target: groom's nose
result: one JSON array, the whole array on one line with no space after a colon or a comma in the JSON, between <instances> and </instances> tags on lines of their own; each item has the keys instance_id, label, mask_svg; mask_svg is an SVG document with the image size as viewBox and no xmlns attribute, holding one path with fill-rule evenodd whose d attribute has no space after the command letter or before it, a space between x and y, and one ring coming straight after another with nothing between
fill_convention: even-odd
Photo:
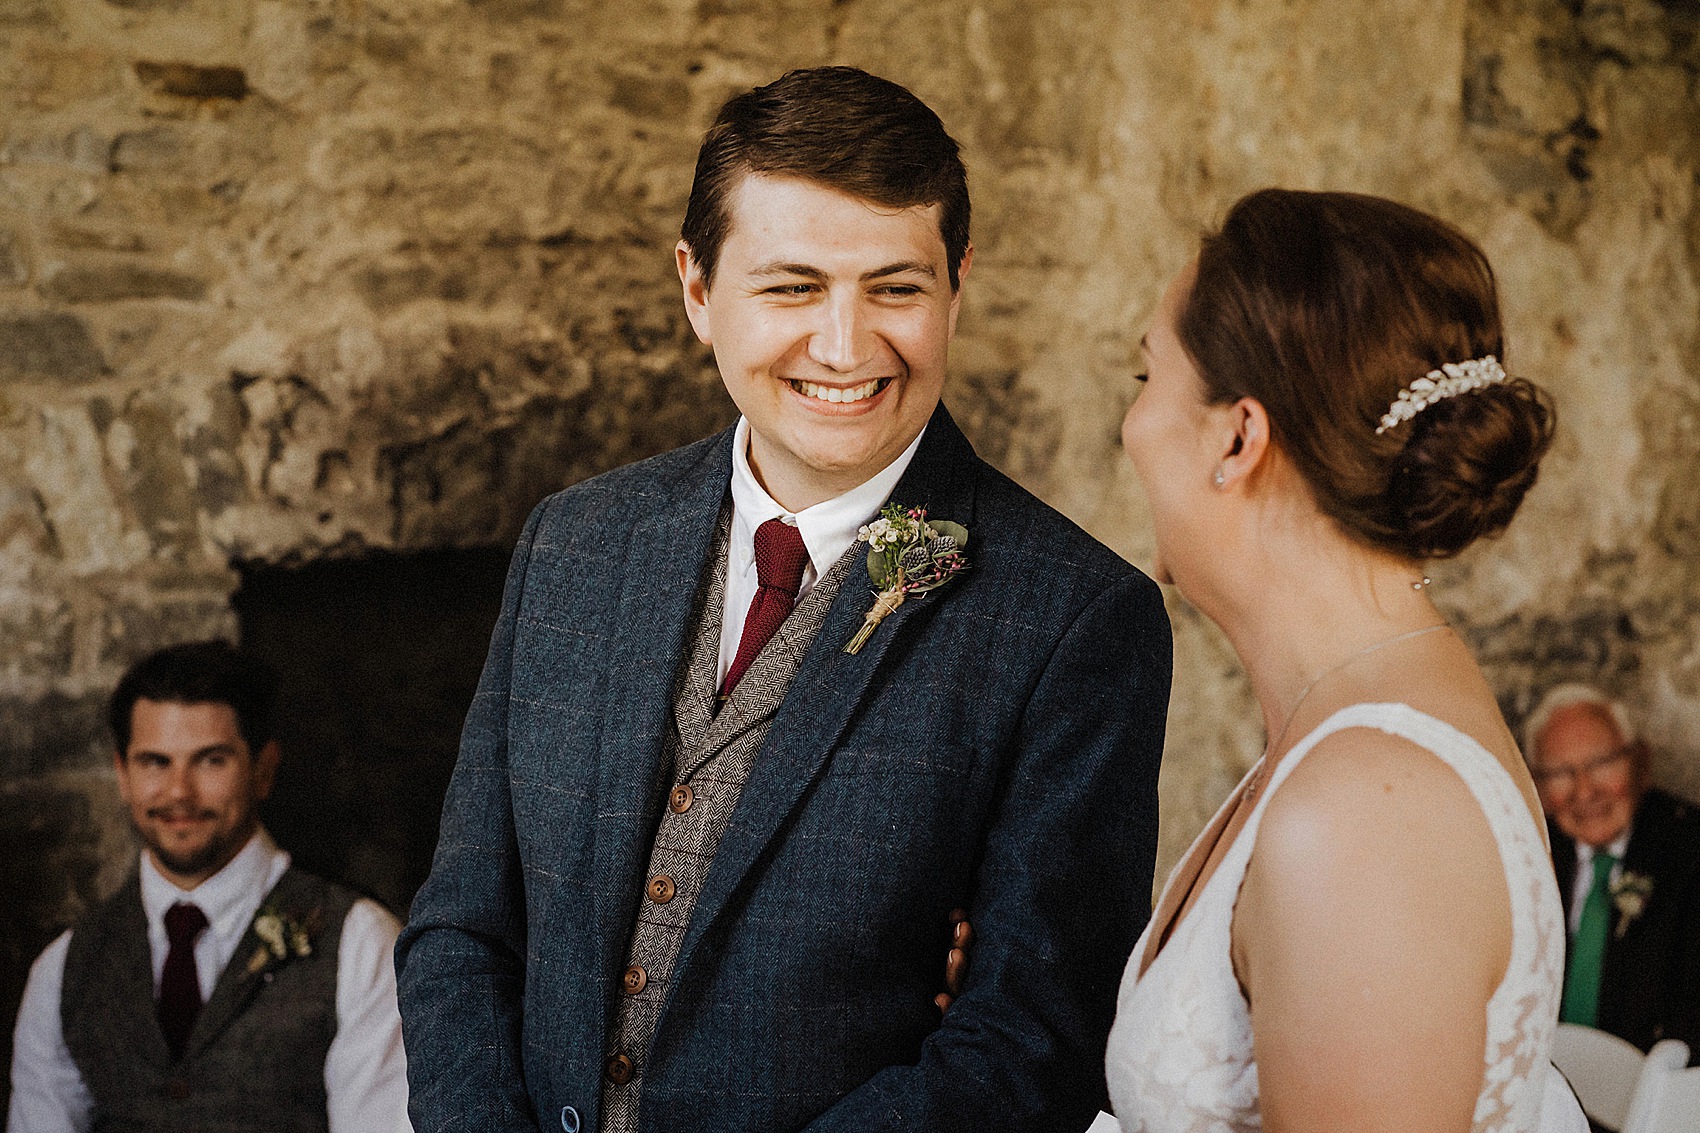
<instances>
[{"instance_id":1,"label":"groom's nose","mask_svg":"<svg viewBox=\"0 0 1700 1133\"><path fill-rule=\"evenodd\" d=\"M871 315L855 295L833 295L818 308L818 314L808 340L809 359L837 373L850 374L871 361L876 350Z\"/></svg>"}]
</instances>

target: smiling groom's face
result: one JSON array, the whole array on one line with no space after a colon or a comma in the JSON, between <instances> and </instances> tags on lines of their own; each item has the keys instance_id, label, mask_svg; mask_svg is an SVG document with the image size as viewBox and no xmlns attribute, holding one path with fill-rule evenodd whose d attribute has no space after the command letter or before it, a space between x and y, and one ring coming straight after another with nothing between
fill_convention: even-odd
<instances>
[{"instance_id":1,"label":"smiling groom's face","mask_svg":"<svg viewBox=\"0 0 1700 1133\"><path fill-rule=\"evenodd\" d=\"M750 462L762 485L785 509L796 512L865 483L898 456L919 435L940 399L961 293L952 287L937 205L889 208L798 177L746 175L729 196L730 230L721 248L712 285L704 280L683 241L676 251L687 311L698 337L713 348L725 386L750 425ZM959 279L967 277L971 249L960 264Z\"/></svg>"}]
</instances>

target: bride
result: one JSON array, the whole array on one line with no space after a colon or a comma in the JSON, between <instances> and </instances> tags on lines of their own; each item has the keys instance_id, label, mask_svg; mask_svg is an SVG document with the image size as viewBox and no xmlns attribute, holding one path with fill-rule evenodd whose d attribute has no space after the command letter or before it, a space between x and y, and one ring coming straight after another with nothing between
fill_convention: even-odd
<instances>
[{"instance_id":1,"label":"bride","mask_svg":"<svg viewBox=\"0 0 1700 1133\"><path fill-rule=\"evenodd\" d=\"M1168 290L1142 344L1149 381L1127 415L1122 438L1151 503L1158 575L1222 627L1248 671L1270 743L1176 870L1126 970L1106 1062L1111 1095L1124 1131L1425 1131L1586 1129L1579 1107L1548 1064L1561 982L1564 928L1536 793L1490 689L1467 648L1431 603L1422 565L1504 530L1534 479L1553 426L1546 396L1525 380L1506 377L1494 277L1482 252L1448 224L1390 201L1358 195L1265 190L1241 200Z\"/></svg>"}]
</instances>

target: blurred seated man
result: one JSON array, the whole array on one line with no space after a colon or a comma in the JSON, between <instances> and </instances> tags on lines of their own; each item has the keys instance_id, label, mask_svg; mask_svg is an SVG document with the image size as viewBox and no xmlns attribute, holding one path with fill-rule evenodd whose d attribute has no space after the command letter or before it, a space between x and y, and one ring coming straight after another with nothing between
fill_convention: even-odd
<instances>
[{"instance_id":1,"label":"blurred seated man","mask_svg":"<svg viewBox=\"0 0 1700 1133\"><path fill-rule=\"evenodd\" d=\"M1524 749L1549 820L1554 865L1568 917L1569 940L1560 1020L1592 1026L1616 1034L1645 1050L1664 1037L1682 1039L1700 1056L1700 810L1649 785L1650 755L1622 705L1588 686L1565 684L1550 691L1528 719Z\"/></svg>"},{"instance_id":2,"label":"blurred seated man","mask_svg":"<svg viewBox=\"0 0 1700 1133\"><path fill-rule=\"evenodd\" d=\"M400 926L388 912L342 887L295 869L259 823L255 807L269 793L280 755L270 729L277 680L268 668L219 640L170 647L141 660L121 680L109 704L118 786L144 849L137 868L114 896L92 908L45 950L32 967L15 1030L9 1133L65 1133L95 1129L278 1130L378 1133L405 1130L407 1092L391 953Z\"/></svg>"}]
</instances>

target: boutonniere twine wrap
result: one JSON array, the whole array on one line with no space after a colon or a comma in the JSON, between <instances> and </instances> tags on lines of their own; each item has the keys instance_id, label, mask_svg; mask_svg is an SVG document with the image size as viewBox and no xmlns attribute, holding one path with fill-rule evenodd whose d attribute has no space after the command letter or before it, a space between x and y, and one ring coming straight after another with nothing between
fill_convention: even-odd
<instances>
[{"instance_id":1,"label":"boutonniere twine wrap","mask_svg":"<svg viewBox=\"0 0 1700 1133\"><path fill-rule=\"evenodd\" d=\"M312 938L317 931L322 914L317 908L302 921L268 903L258 911L252 926L254 933L262 942L250 958L247 970L256 973L275 963L280 963L292 958L306 958L313 954Z\"/></svg>"},{"instance_id":2,"label":"boutonniere twine wrap","mask_svg":"<svg viewBox=\"0 0 1700 1133\"><path fill-rule=\"evenodd\" d=\"M1610 884L1609 890L1614 905L1620 917L1614 935L1621 940L1630 924L1644 912L1653 890L1654 881L1650 876L1633 871L1625 870Z\"/></svg>"},{"instance_id":3,"label":"boutonniere twine wrap","mask_svg":"<svg viewBox=\"0 0 1700 1133\"><path fill-rule=\"evenodd\" d=\"M926 510L888 503L875 520L859 529L859 539L869 545L867 564L870 579L880 587L862 625L843 650L856 655L886 616L894 612L910 597L936 589L969 568L965 552L969 532L962 525L942 520L928 520Z\"/></svg>"}]
</instances>

